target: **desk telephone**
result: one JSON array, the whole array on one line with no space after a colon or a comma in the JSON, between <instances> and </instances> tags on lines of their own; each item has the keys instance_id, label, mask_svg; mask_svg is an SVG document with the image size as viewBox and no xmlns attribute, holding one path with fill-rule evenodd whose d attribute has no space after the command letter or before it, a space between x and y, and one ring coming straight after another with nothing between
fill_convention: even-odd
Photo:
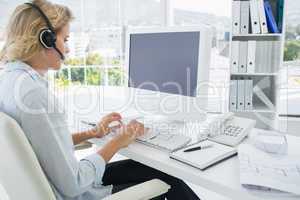
<instances>
[{"instance_id":1,"label":"desk telephone","mask_svg":"<svg viewBox=\"0 0 300 200\"><path fill-rule=\"evenodd\" d=\"M237 117L232 113L226 113L209 123L208 130L208 138L209 140L224 144L230 146L235 146L239 144L249 133L256 123L256 121L251 119L245 118Z\"/></svg>"}]
</instances>

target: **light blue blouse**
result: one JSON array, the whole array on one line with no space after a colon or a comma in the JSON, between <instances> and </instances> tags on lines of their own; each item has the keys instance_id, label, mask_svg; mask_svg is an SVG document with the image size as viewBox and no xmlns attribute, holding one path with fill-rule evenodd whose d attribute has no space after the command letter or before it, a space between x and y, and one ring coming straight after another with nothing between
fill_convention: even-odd
<instances>
[{"instance_id":1,"label":"light blue blouse","mask_svg":"<svg viewBox=\"0 0 300 200\"><path fill-rule=\"evenodd\" d=\"M0 78L0 110L14 118L19 123L27 137L49 181L58 200L98 200L110 194L112 190L112 186L102 186L102 179L106 164L103 158L97 154L92 154L78 162L74 155L74 149L71 134L68 129L64 114L59 107L55 98L48 90L48 82L40 75L28 65L19 61L7 63Z\"/></svg>"}]
</instances>

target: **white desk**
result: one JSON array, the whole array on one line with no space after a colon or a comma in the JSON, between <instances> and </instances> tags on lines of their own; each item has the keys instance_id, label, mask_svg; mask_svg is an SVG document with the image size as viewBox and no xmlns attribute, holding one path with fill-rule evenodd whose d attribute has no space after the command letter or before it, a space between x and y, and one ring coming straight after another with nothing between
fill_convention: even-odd
<instances>
[{"instance_id":1,"label":"white desk","mask_svg":"<svg viewBox=\"0 0 300 200\"><path fill-rule=\"evenodd\" d=\"M203 171L169 158L168 154L159 150L149 147L139 143L134 143L119 152L122 155L156 169L189 182L196 184L202 187L233 199L254 200L262 199L283 200L300 199L300 197L294 197L274 196L266 195L266 193L261 193L257 194L242 187L239 181L239 165L237 156L231 158L226 160ZM291 148L298 150L299 153L300 148L296 146L295 141L300 145L300 139L293 136L289 136L288 139ZM105 141L99 139L94 143L98 146L102 146Z\"/></svg>"},{"instance_id":2,"label":"white desk","mask_svg":"<svg viewBox=\"0 0 300 200\"><path fill-rule=\"evenodd\" d=\"M122 155L156 169L164 172L181 179L198 185L202 187L228 197L231 199L256 200L260 199L273 200L291 200L300 199L300 197L265 196L264 193L256 194L242 187L239 181L239 170L238 159L236 156L220 163L204 171L199 170L195 168L169 158L167 153L158 150L138 143L134 143L119 152ZM78 120L83 119L96 119L99 115L99 107L98 105L93 108L85 112L80 112L74 115L80 115L71 119L78 125ZM111 109L105 109L106 112L114 111L118 112L120 107L118 107L119 103L115 98L108 97L105 101L103 98L99 100L102 100L105 108L113 108ZM295 150L292 151L300 153L300 144L300 138L289 136L288 139L290 144L290 148ZM79 101L81 99L83 104L86 104L87 95L82 95L79 97L74 95L73 98ZM98 139L96 143L97 146L102 146L105 142L104 140ZM128 113L130 109L127 103L127 109L121 111ZM119 93L117 88L117 94L123 97L124 93ZM105 94L107 93L101 90L100 93ZM78 116L79 119L75 120Z\"/></svg>"}]
</instances>

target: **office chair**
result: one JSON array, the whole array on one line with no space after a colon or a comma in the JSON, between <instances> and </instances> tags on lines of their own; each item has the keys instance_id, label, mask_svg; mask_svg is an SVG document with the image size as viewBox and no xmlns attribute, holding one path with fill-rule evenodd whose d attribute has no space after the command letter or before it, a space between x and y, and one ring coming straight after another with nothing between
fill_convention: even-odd
<instances>
[{"instance_id":1,"label":"office chair","mask_svg":"<svg viewBox=\"0 0 300 200\"><path fill-rule=\"evenodd\" d=\"M21 128L15 120L5 114L0 112L0 150L1 154L0 161L0 199L3 200L26 199L35 200L55 200L56 198L46 177L41 167L31 146ZM158 179L151 180L116 193L104 198L106 200L115 200L119 199L130 200L138 200L151 199L167 192L170 188L170 186Z\"/></svg>"}]
</instances>

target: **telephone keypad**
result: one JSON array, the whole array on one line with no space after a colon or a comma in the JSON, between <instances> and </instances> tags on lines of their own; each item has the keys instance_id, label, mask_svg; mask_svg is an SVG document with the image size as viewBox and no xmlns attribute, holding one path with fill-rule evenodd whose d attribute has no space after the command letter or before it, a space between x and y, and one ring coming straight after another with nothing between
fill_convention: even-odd
<instances>
[{"instance_id":1,"label":"telephone keypad","mask_svg":"<svg viewBox=\"0 0 300 200\"><path fill-rule=\"evenodd\" d=\"M242 134L243 128L238 126L228 125L225 129L224 134L230 136L234 137L238 137L241 132Z\"/></svg>"}]
</instances>

